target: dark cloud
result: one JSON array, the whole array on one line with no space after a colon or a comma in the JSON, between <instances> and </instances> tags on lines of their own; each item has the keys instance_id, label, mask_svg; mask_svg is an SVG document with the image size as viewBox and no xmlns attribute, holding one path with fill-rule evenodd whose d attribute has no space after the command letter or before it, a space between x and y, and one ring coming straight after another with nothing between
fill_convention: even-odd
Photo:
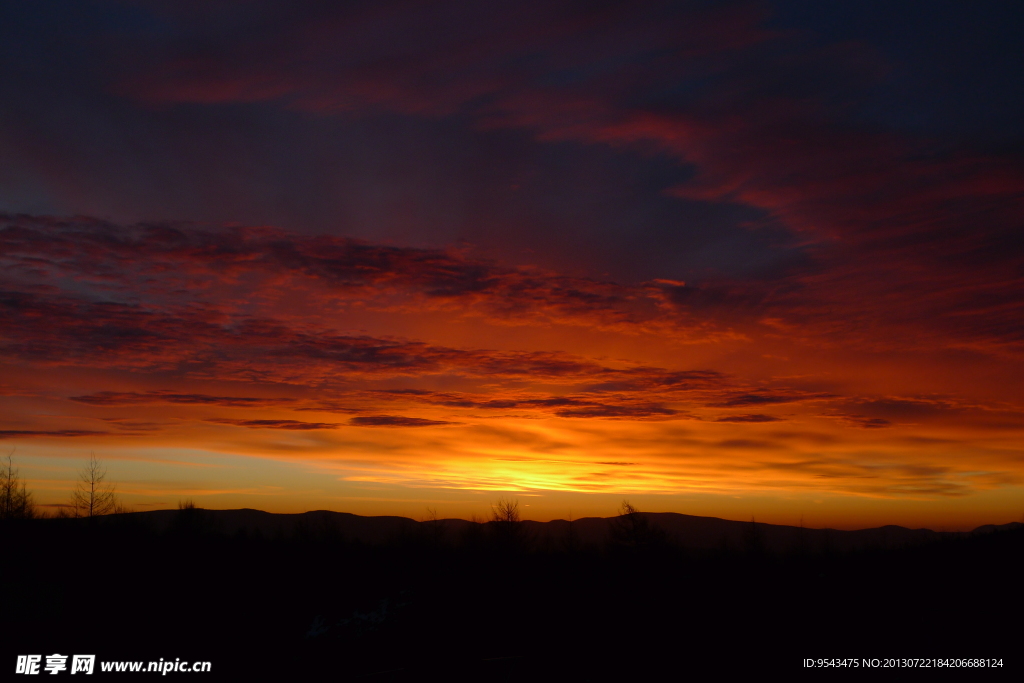
<instances>
[{"instance_id":1,"label":"dark cloud","mask_svg":"<svg viewBox=\"0 0 1024 683\"><path fill-rule=\"evenodd\" d=\"M645 367L641 366L622 371L618 376L602 382L588 385L582 388L585 392L602 393L622 391L657 390L692 391L720 388L729 382L727 376L720 372L709 370L670 371L663 368Z\"/></svg>"},{"instance_id":2,"label":"dark cloud","mask_svg":"<svg viewBox=\"0 0 1024 683\"><path fill-rule=\"evenodd\" d=\"M886 428L899 423L910 424L926 422L959 421L969 414L974 421L986 421L992 409L981 409L976 405L964 404L948 397L911 397L889 396L885 397L844 400L836 403L837 410L825 414L825 416L837 419L851 426L870 429Z\"/></svg>"},{"instance_id":3,"label":"dark cloud","mask_svg":"<svg viewBox=\"0 0 1024 683\"><path fill-rule=\"evenodd\" d=\"M963 411L962 407L950 401L941 399L895 398L881 398L879 399L852 402L858 409L870 415L894 419L910 419L931 418L951 415Z\"/></svg>"},{"instance_id":4,"label":"dark cloud","mask_svg":"<svg viewBox=\"0 0 1024 683\"><path fill-rule=\"evenodd\" d=\"M229 407L253 407L274 406L292 402L295 399L285 398L230 397L193 393L178 393L167 391L155 390L144 392L124 392L104 391L86 395L69 397L70 400L91 405L104 406L115 406L157 404L213 405Z\"/></svg>"},{"instance_id":5,"label":"dark cloud","mask_svg":"<svg viewBox=\"0 0 1024 683\"><path fill-rule=\"evenodd\" d=\"M107 432L84 430L78 430L65 429L61 430L0 430L0 439L40 437L84 437L105 436L110 434Z\"/></svg>"},{"instance_id":6,"label":"dark cloud","mask_svg":"<svg viewBox=\"0 0 1024 683\"><path fill-rule=\"evenodd\" d=\"M892 423L891 421L883 418L852 414L830 414L829 416L834 417L852 426L867 429L878 429L890 427Z\"/></svg>"},{"instance_id":7,"label":"dark cloud","mask_svg":"<svg viewBox=\"0 0 1024 683\"><path fill-rule=\"evenodd\" d=\"M677 411L658 405L591 405L583 407L556 410L555 415L559 417L582 418L617 418L638 419L667 418L677 415Z\"/></svg>"},{"instance_id":8,"label":"dark cloud","mask_svg":"<svg viewBox=\"0 0 1024 683\"><path fill-rule=\"evenodd\" d=\"M593 385L587 385L585 392L558 396L516 393L508 398L496 399L488 398L484 395L443 392L392 390L380 393L408 398L416 402L455 408L467 408L489 410L522 410L539 412L566 418L627 419L693 419L690 414L650 401L651 392L644 389L646 383L642 381L637 383L621 382L609 383L619 389L626 384L635 387L633 392L603 393L595 390ZM686 392L691 387L684 387L671 392L663 392L667 399L681 400L685 398ZM638 369L638 374L645 380L651 379L653 368L643 367ZM629 370L610 370L608 374L629 375Z\"/></svg>"},{"instance_id":9,"label":"dark cloud","mask_svg":"<svg viewBox=\"0 0 1024 683\"><path fill-rule=\"evenodd\" d=\"M354 426L385 427L421 427L454 424L453 422L411 417L383 415L377 415L375 416L362 416L351 418L349 424Z\"/></svg>"},{"instance_id":10,"label":"dark cloud","mask_svg":"<svg viewBox=\"0 0 1024 683\"><path fill-rule=\"evenodd\" d=\"M790 392L761 392L736 394L716 403L708 403L709 407L741 407L790 403L827 398L831 399L832 395L826 394L798 393Z\"/></svg>"},{"instance_id":11,"label":"dark cloud","mask_svg":"<svg viewBox=\"0 0 1024 683\"><path fill-rule=\"evenodd\" d=\"M717 418L715 422L740 423L762 423L783 421L783 418L762 414L745 414L743 415L734 415Z\"/></svg>"},{"instance_id":12,"label":"dark cloud","mask_svg":"<svg viewBox=\"0 0 1024 683\"><path fill-rule=\"evenodd\" d=\"M782 444L773 441L744 439L730 439L718 442L713 445L717 448L726 449L749 450L755 450L774 449L783 448Z\"/></svg>"},{"instance_id":13,"label":"dark cloud","mask_svg":"<svg viewBox=\"0 0 1024 683\"><path fill-rule=\"evenodd\" d=\"M170 423L164 422L145 421L119 417L107 417L98 419L113 425L123 433L142 434L153 433L161 431Z\"/></svg>"},{"instance_id":14,"label":"dark cloud","mask_svg":"<svg viewBox=\"0 0 1024 683\"><path fill-rule=\"evenodd\" d=\"M207 422L244 427L255 429L274 429L296 431L331 429L336 429L341 425L337 423L329 423L307 422L292 420L258 419L250 420L219 418L206 420Z\"/></svg>"}]
</instances>

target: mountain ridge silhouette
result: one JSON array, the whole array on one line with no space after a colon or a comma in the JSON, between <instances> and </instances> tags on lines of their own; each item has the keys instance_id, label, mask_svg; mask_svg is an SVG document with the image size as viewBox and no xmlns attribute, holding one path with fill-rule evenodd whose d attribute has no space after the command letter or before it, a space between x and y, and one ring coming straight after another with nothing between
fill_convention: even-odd
<instances>
[{"instance_id":1,"label":"mountain ridge silhouette","mask_svg":"<svg viewBox=\"0 0 1024 683\"><path fill-rule=\"evenodd\" d=\"M970 531L940 531L891 525L854 530L804 527L732 520L670 512L639 513L669 541L692 550L748 550L756 548L774 552L835 550L840 551L898 547L1012 529L1023 525L1018 522L982 525ZM302 513L272 513L250 508L219 510L196 508L192 513L208 531L224 534L253 534L267 537L330 534L352 541L376 545L391 542L404 536L429 533L431 525L449 538L464 534L474 526L482 527L492 523L452 518L422 521L395 515L366 516L345 512L315 510ZM560 519L544 522L525 520L521 522L529 537L539 542L563 543L571 534L574 542L584 545L601 545L609 539L616 517L584 517L571 521ZM117 517L127 516L163 531L180 524L184 510L169 509L125 513Z\"/></svg>"}]
</instances>

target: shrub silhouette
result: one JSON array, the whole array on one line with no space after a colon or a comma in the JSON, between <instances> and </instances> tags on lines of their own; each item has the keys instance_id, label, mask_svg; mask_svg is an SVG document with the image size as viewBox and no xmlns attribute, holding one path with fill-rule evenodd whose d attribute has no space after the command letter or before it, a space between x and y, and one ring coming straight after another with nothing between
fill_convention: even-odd
<instances>
[{"instance_id":1,"label":"shrub silhouette","mask_svg":"<svg viewBox=\"0 0 1024 683\"><path fill-rule=\"evenodd\" d=\"M173 532L188 536L194 536L201 535L209 531L209 520L203 509L196 506L191 498L178 501L178 511L173 520L171 528Z\"/></svg>"}]
</instances>

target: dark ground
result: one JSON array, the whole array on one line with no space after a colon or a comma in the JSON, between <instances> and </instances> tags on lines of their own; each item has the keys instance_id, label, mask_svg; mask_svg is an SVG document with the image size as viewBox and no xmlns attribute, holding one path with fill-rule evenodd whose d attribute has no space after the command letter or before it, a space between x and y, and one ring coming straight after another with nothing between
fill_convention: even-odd
<instances>
[{"instance_id":1,"label":"dark ground","mask_svg":"<svg viewBox=\"0 0 1024 683\"><path fill-rule=\"evenodd\" d=\"M352 541L330 524L300 526L288 535L217 531L214 512L186 509L161 530L132 513L100 519L7 521L0 525L2 677L13 672L16 654L95 653L99 660L210 660L213 674L167 674L211 680L361 680L371 681L672 680L752 674L830 678L849 675L876 677L880 672L803 669L803 658L995 658L1004 661L1001 671L920 671L968 680L1020 675L1024 527L892 547L845 552L796 546L783 553L767 548L753 525L743 546L689 551L639 518L639 527L615 527L604 544L540 541L521 525L420 526L378 545ZM129 674L100 674L104 678L130 678Z\"/></svg>"}]
</instances>

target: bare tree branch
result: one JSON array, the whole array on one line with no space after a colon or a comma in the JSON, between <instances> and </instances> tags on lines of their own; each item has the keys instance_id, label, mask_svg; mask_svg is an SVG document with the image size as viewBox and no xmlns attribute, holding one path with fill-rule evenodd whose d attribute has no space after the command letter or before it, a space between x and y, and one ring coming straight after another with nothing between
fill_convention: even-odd
<instances>
[{"instance_id":1,"label":"bare tree branch","mask_svg":"<svg viewBox=\"0 0 1024 683\"><path fill-rule=\"evenodd\" d=\"M0 462L0 519L26 519L34 517L35 510L31 494L27 491L26 484L20 480L19 471L13 466L13 450L6 456L6 462Z\"/></svg>"},{"instance_id":2,"label":"bare tree branch","mask_svg":"<svg viewBox=\"0 0 1024 683\"><path fill-rule=\"evenodd\" d=\"M106 481L107 470L92 453L89 461L79 473L79 478L72 496L72 502L75 517L92 517L116 513L125 511L123 506L119 503L114 486Z\"/></svg>"}]
</instances>

